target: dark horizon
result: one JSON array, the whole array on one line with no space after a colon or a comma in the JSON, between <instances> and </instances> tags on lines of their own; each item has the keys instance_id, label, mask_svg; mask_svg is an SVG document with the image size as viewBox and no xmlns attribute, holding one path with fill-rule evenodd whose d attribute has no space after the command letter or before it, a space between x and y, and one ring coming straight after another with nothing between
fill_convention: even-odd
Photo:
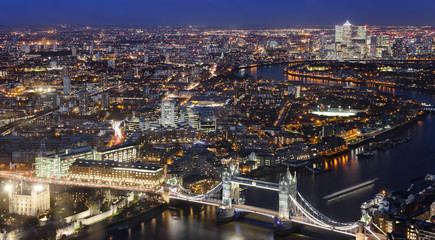
<instances>
[{"instance_id":1,"label":"dark horizon","mask_svg":"<svg viewBox=\"0 0 435 240\"><path fill-rule=\"evenodd\" d=\"M5 11L0 12L0 23L4 26L18 26L57 25L61 24L91 26L102 25L157 26L187 26L192 25L215 26L272 26L321 25L339 25L348 20L355 25L398 26L435 26L435 21L432 12L435 7L435 1L427 0L418 0L411 2L404 0L393 1L389 0L382 1L368 0L363 2L336 0L327 1L317 0L304 0L293 2L280 0L269 2L258 0L249 1L245 0L210 0L204 1L194 0L178 1L174 0L150 1L129 0L120 2L111 0L105 1L100 0L88 1L83 0L62 2L50 0L39 2L27 0L4 2L2 7Z\"/></svg>"}]
</instances>

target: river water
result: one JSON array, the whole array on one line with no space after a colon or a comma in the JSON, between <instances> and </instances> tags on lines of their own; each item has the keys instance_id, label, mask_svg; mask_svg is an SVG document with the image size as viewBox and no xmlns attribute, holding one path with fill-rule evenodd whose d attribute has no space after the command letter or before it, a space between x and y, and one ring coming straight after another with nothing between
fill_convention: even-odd
<instances>
[{"instance_id":1,"label":"river water","mask_svg":"<svg viewBox=\"0 0 435 240\"><path fill-rule=\"evenodd\" d=\"M316 208L333 219L344 222L357 220L361 217L359 207L364 201L373 198L375 194L382 190L404 189L410 185L409 180L423 176L428 173L435 173L435 150L433 142L435 135L435 115L430 115L407 128L399 130L394 133L397 137L410 137L411 141L396 146L385 151L376 151L374 157L369 159L358 159L355 155L361 152L362 148L355 149L344 155L330 160L324 166L333 170L315 175L308 172L298 175L298 189L305 198ZM179 207L179 219L175 219L169 210L165 211L151 221L132 228L114 233L105 233L100 237L118 239L166 239L170 240L181 239L229 239L239 240L262 239L348 239L350 238L327 232L304 228L300 231L284 238L274 237L270 219L257 220L258 216L248 216L244 219L226 224L217 224L215 209L211 207L185 206ZM290 77L282 73L286 65L272 65L243 70L242 74L246 73L256 77L272 78L280 80L329 85L330 86L344 86L364 89L368 87L362 87L351 84L303 78ZM259 189L247 189L246 204L278 210L278 193ZM407 95L418 101L435 105L435 95L419 92L381 87L373 89L397 95ZM379 179L376 183L333 199L325 200L322 197L335 192L375 178ZM276 174L268 177L269 180L278 181L280 174Z\"/></svg>"}]
</instances>

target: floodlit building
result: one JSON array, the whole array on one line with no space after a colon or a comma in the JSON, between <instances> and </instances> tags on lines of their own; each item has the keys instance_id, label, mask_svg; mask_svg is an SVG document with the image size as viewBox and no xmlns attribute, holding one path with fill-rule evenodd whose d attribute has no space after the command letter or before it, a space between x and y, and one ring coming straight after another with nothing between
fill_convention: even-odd
<instances>
[{"instance_id":1,"label":"floodlit building","mask_svg":"<svg viewBox=\"0 0 435 240\"><path fill-rule=\"evenodd\" d=\"M37 177L55 177L59 178L68 176L69 166L73 163L78 159L95 159L95 154L91 147L87 146L87 147L78 148L74 149L67 149L64 154L55 154L44 156L39 156L35 158L35 171Z\"/></svg>"},{"instance_id":2,"label":"floodlit building","mask_svg":"<svg viewBox=\"0 0 435 240\"><path fill-rule=\"evenodd\" d=\"M176 127L177 122L178 124L177 109L175 101L171 100L166 100L161 102L161 118L160 123L165 127Z\"/></svg>"},{"instance_id":3,"label":"floodlit building","mask_svg":"<svg viewBox=\"0 0 435 240\"><path fill-rule=\"evenodd\" d=\"M24 190L17 192L12 192L12 188L9 194L9 213L14 214L29 216L36 216L46 211L50 208L50 194L49 185L36 185L30 190Z\"/></svg>"},{"instance_id":4,"label":"floodlit building","mask_svg":"<svg viewBox=\"0 0 435 240\"><path fill-rule=\"evenodd\" d=\"M152 165L143 163L124 163L112 161L81 160L78 160L70 166L69 176L70 180L84 182L101 183L113 185L132 186L137 186L151 188L156 188L162 185L164 181L164 169L156 165Z\"/></svg>"}]
</instances>

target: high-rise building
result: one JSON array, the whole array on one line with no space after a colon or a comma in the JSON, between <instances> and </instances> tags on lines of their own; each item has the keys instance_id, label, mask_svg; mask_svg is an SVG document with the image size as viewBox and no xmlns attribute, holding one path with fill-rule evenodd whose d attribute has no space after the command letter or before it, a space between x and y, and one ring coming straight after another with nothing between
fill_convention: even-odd
<instances>
[{"instance_id":1,"label":"high-rise building","mask_svg":"<svg viewBox=\"0 0 435 240\"><path fill-rule=\"evenodd\" d=\"M108 67L113 68L115 68L115 60L113 59L109 59L107 62Z\"/></svg>"},{"instance_id":2,"label":"high-rise building","mask_svg":"<svg viewBox=\"0 0 435 240\"><path fill-rule=\"evenodd\" d=\"M343 42L343 27L341 26L335 26L335 41L336 43L340 43Z\"/></svg>"},{"instance_id":3,"label":"high-rise building","mask_svg":"<svg viewBox=\"0 0 435 240\"><path fill-rule=\"evenodd\" d=\"M70 95L71 87L71 79L69 75L65 75L63 78L63 94L66 95Z\"/></svg>"},{"instance_id":4,"label":"high-rise building","mask_svg":"<svg viewBox=\"0 0 435 240\"><path fill-rule=\"evenodd\" d=\"M176 112L176 105L175 101L171 100L166 100L161 102L161 118L160 123L165 127L175 127L178 122L178 118Z\"/></svg>"},{"instance_id":5,"label":"high-rise building","mask_svg":"<svg viewBox=\"0 0 435 240\"><path fill-rule=\"evenodd\" d=\"M77 56L77 48L74 46L72 46L71 49L71 55L73 56Z\"/></svg>"},{"instance_id":6,"label":"high-rise building","mask_svg":"<svg viewBox=\"0 0 435 240\"><path fill-rule=\"evenodd\" d=\"M352 26L350 22L349 21L345 21L347 22L343 25L343 34L342 36L343 42L350 43L352 40Z\"/></svg>"},{"instance_id":7,"label":"high-rise building","mask_svg":"<svg viewBox=\"0 0 435 240\"><path fill-rule=\"evenodd\" d=\"M357 26L356 29L356 34L354 34L355 30L355 28L349 21L345 21L347 22L341 26L339 25L335 27L335 42L338 43L351 43L354 37L358 40L365 40L366 38L366 26Z\"/></svg>"},{"instance_id":8,"label":"high-rise building","mask_svg":"<svg viewBox=\"0 0 435 240\"><path fill-rule=\"evenodd\" d=\"M366 32L366 26L358 26L357 30L357 34L356 39L361 40L366 40L367 35Z\"/></svg>"}]
</instances>

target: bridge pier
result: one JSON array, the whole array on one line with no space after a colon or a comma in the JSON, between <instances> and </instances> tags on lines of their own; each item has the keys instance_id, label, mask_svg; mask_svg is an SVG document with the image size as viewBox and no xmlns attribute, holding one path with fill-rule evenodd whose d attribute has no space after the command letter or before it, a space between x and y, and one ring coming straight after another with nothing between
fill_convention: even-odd
<instances>
[{"instance_id":1,"label":"bridge pier","mask_svg":"<svg viewBox=\"0 0 435 240\"><path fill-rule=\"evenodd\" d=\"M290 235L293 229L293 225L291 221L289 220L280 220L277 216L274 220L273 230L275 235L282 236Z\"/></svg>"},{"instance_id":2,"label":"bridge pier","mask_svg":"<svg viewBox=\"0 0 435 240\"><path fill-rule=\"evenodd\" d=\"M239 214L238 213L234 208L231 208L217 207L217 221L220 222L229 222L233 220L238 217Z\"/></svg>"}]
</instances>

